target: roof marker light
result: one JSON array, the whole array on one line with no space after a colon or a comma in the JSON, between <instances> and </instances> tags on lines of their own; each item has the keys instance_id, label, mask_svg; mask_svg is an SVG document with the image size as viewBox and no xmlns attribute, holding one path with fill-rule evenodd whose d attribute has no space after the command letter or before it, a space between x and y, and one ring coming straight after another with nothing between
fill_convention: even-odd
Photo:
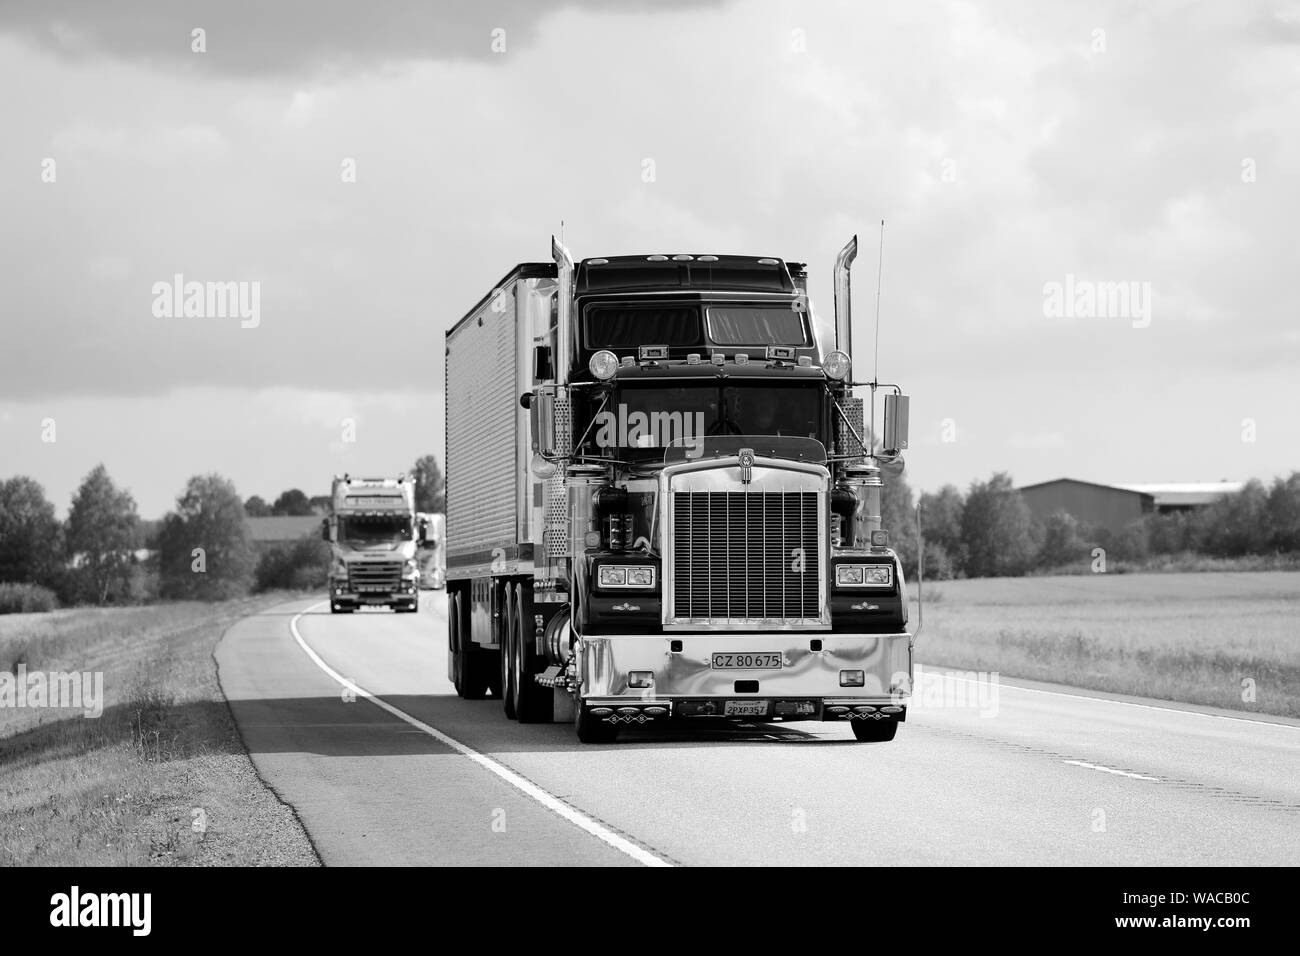
<instances>
[{"instance_id":1,"label":"roof marker light","mask_svg":"<svg viewBox=\"0 0 1300 956\"><path fill-rule=\"evenodd\" d=\"M761 258L757 260L757 264L768 265L778 265L779 260L772 258Z\"/></svg>"},{"instance_id":2,"label":"roof marker light","mask_svg":"<svg viewBox=\"0 0 1300 956\"><path fill-rule=\"evenodd\" d=\"M633 358L629 355L627 356L623 356L620 363L622 367L631 367L635 364Z\"/></svg>"},{"instance_id":3,"label":"roof marker light","mask_svg":"<svg viewBox=\"0 0 1300 956\"><path fill-rule=\"evenodd\" d=\"M713 352L710 359L713 365L722 366L725 362L725 354L718 352Z\"/></svg>"},{"instance_id":4,"label":"roof marker light","mask_svg":"<svg viewBox=\"0 0 1300 956\"><path fill-rule=\"evenodd\" d=\"M687 360L688 365L699 365L701 362L701 357L700 353L688 353Z\"/></svg>"},{"instance_id":5,"label":"roof marker light","mask_svg":"<svg viewBox=\"0 0 1300 956\"><path fill-rule=\"evenodd\" d=\"M678 254L671 257L675 261L693 261L694 257L690 255L684 254Z\"/></svg>"},{"instance_id":6,"label":"roof marker light","mask_svg":"<svg viewBox=\"0 0 1300 956\"><path fill-rule=\"evenodd\" d=\"M697 261L704 262L718 262L718 256L714 255L700 255Z\"/></svg>"},{"instance_id":7,"label":"roof marker light","mask_svg":"<svg viewBox=\"0 0 1300 956\"><path fill-rule=\"evenodd\" d=\"M591 265L591 266L608 264L609 259L603 258L595 258L587 260L587 265Z\"/></svg>"},{"instance_id":8,"label":"roof marker light","mask_svg":"<svg viewBox=\"0 0 1300 956\"><path fill-rule=\"evenodd\" d=\"M663 255L651 255L647 257L647 261L656 262L664 262L668 261L668 257Z\"/></svg>"},{"instance_id":9,"label":"roof marker light","mask_svg":"<svg viewBox=\"0 0 1300 956\"><path fill-rule=\"evenodd\" d=\"M811 367L811 356L803 355L798 357L797 362L800 367Z\"/></svg>"},{"instance_id":10,"label":"roof marker light","mask_svg":"<svg viewBox=\"0 0 1300 956\"><path fill-rule=\"evenodd\" d=\"M736 364L743 365L748 363L749 357L747 353L736 353L734 360Z\"/></svg>"}]
</instances>

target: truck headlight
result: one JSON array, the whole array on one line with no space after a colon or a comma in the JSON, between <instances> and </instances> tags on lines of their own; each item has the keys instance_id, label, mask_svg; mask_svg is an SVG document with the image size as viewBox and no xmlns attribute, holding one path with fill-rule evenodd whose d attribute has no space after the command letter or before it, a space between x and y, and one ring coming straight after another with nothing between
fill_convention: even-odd
<instances>
[{"instance_id":1,"label":"truck headlight","mask_svg":"<svg viewBox=\"0 0 1300 956\"><path fill-rule=\"evenodd\" d=\"M893 585L893 565L877 564L837 564L835 571L835 586L840 587L888 587Z\"/></svg>"},{"instance_id":2,"label":"truck headlight","mask_svg":"<svg viewBox=\"0 0 1300 956\"><path fill-rule=\"evenodd\" d=\"M653 588L655 584L655 567L646 565L627 566L613 565L601 565L598 570L598 585L603 588Z\"/></svg>"},{"instance_id":3,"label":"truck headlight","mask_svg":"<svg viewBox=\"0 0 1300 956\"><path fill-rule=\"evenodd\" d=\"M343 577L347 575L347 564L341 559L336 559L335 564L334 562L332 573L334 576Z\"/></svg>"},{"instance_id":4,"label":"truck headlight","mask_svg":"<svg viewBox=\"0 0 1300 956\"><path fill-rule=\"evenodd\" d=\"M413 559L406 559L404 566L403 576L411 576L417 573L418 569L417 561Z\"/></svg>"}]
</instances>

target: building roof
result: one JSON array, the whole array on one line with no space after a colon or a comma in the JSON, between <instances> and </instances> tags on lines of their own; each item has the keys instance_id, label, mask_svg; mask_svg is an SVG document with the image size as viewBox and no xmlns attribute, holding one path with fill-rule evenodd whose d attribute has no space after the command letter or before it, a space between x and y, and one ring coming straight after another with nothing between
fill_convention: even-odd
<instances>
[{"instance_id":1,"label":"building roof","mask_svg":"<svg viewBox=\"0 0 1300 956\"><path fill-rule=\"evenodd\" d=\"M1137 486L1130 486L1110 485L1070 478L1059 478L1020 487L1016 490L1022 492L1060 484L1082 485L1112 491L1127 492L1151 497L1150 493L1143 490Z\"/></svg>"},{"instance_id":2,"label":"building roof","mask_svg":"<svg viewBox=\"0 0 1300 956\"><path fill-rule=\"evenodd\" d=\"M287 516L253 517L247 518L252 542L282 542L295 541L311 534L319 533L322 519L318 516Z\"/></svg>"},{"instance_id":3,"label":"building roof","mask_svg":"<svg viewBox=\"0 0 1300 956\"><path fill-rule=\"evenodd\" d=\"M1207 505L1228 495L1239 492L1244 486L1245 482L1209 482L1138 484L1129 484L1120 487L1154 496L1156 507L1171 506L1194 506Z\"/></svg>"},{"instance_id":4,"label":"building roof","mask_svg":"<svg viewBox=\"0 0 1300 956\"><path fill-rule=\"evenodd\" d=\"M1153 499L1154 507L1203 506L1240 491L1246 483L1225 481L1211 482L1156 483L1109 485L1069 478L1060 478L1019 487L1020 492L1061 484L1081 485L1115 491L1129 492Z\"/></svg>"}]
</instances>

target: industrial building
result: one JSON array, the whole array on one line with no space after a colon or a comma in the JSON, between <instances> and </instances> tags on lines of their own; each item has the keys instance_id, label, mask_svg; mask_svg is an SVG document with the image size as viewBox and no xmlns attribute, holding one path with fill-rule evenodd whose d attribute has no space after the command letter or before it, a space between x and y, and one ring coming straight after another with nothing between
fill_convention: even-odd
<instances>
[{"instance_id":1,"label":"industrial building","mask_svg":"<svg viewBox=\"0 0 1300 956\"><path fill-rule=\"evenodd\" d=\"M1116 533L1133 521L1147 514L1189 511L1209 504L1242 488L1242 482L1178 483L1108 485L1068 478L1060 478L1023 487L1019 490L1034 516L1043 521L1056 512L1065 511L1085 525L1103 527Z\"/></svg>"}]
</instances>

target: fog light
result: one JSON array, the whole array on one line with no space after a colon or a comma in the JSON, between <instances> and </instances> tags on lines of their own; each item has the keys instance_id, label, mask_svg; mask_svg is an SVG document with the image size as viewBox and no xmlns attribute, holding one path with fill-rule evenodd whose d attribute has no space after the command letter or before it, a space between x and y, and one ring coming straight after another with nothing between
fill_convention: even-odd
<instances>
[{"instance_id":1,"label":"fog light","mask_svg":"<svg viewBox=\"0 0 1300 956\"><path fill-rule=\"evenodd\" d=\"M862 670L841 670L839 675L840 677L840 686L845 687L862 687L865 683L865 672Z\"/></svg>"},{"instance_id":2,"label":"fog light","mask_svg":"<svg viewBox=\"0 0 1300 956\"><path fill-rule=\"evenodd\" d=\"M654 673L651 671L633 671L629 673L629 687L642 689L652 687L654 683Z\"/></svg>"}]
</instances>

